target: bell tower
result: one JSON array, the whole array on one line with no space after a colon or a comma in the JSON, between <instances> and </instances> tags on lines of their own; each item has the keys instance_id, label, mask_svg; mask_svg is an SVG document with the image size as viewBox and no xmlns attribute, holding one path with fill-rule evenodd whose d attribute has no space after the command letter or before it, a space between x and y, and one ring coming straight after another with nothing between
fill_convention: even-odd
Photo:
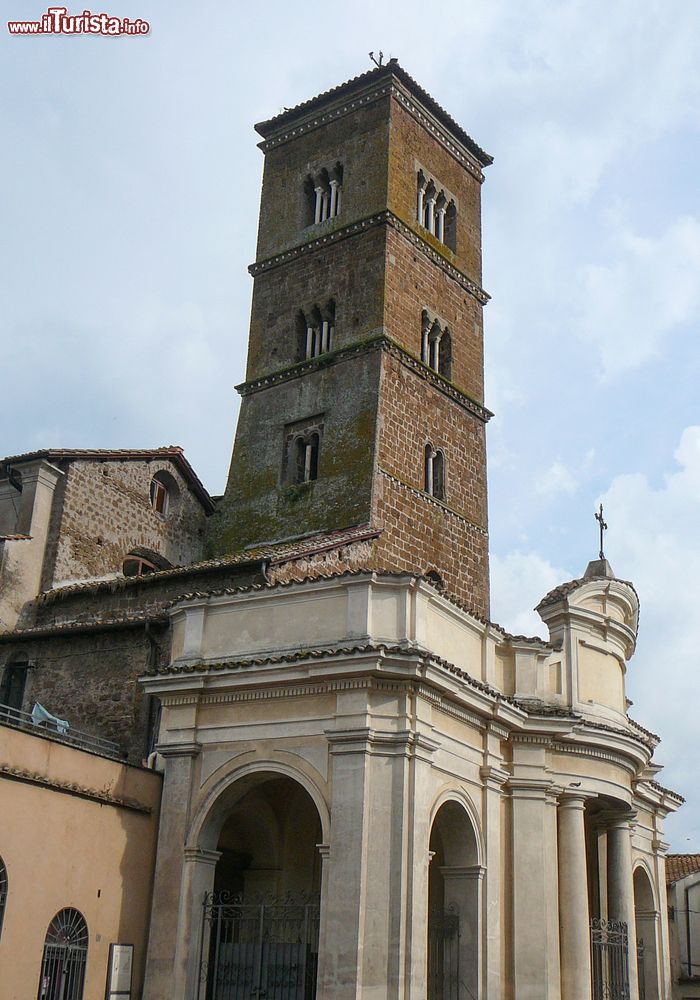
<instances>
[{"instance_id":1,"label":"bell tower","mask_svg":"<svg viewBox=\"0 0 700 1000\"><path fill-rule=\"evenodd\" d=\"M212 546L215 555L362 525L377 530L367 568L427 572L475 611L488 615L489 598L485 426L490 414L483 401L483 308L488 298L481 286L480 187L491 157L393 60L257 126L265 159L256 260L250 269L254 282L246 381L238 387L242 402L228 482Z\"/></svg>"}]
</instances>

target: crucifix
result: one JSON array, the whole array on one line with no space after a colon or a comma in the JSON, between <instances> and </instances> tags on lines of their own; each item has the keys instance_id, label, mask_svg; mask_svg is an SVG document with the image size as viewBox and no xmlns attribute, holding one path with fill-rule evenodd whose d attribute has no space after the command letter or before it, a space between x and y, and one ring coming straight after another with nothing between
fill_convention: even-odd
<instances>
[{"instance_id":1,"label":"crucifix","mask_svg":"<svg viewBox=\"0 0 700 1000\"><path fill-rule=\"evenodd\" d=\"M599 559L604 561L605 557L603 547L604 530L605 532L607 530L608 526L603 517L603 506L601 502L598 512L595 513L595 517L599 524L600 538L600 546Z\"/></svg>"}]
</instances>

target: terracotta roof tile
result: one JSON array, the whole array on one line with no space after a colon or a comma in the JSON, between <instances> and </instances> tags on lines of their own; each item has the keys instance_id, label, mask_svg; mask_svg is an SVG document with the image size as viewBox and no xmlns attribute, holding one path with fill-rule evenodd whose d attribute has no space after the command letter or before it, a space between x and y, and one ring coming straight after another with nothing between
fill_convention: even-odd
<instances>
[{"instance_id":1,"label":"terracotta roof tile","mask_svg":"<svg viewBox=\"0 0 700 1000\"><path fill-rule=\"evenodd\" d=\"M700 854L669 854L666 858L666 880L669 885L687 876L700 872Z\"/></svg>"},{"instance_id":2,"label":"terracotta roof tile","mask_svg":"<svg viewBox=\"0 0 700 1000\"><path fill-rule=\"evenodd\" d=\"M7 457L1 460L2 465L18 465L24 462L37 459L58 460L85 460L108 461L150 460L162 458L170 458L187 481L205 509L210 513L216 509L216 505L185 456L183 449L179 446L172 445L153 449L45 449Z\"/></svg>"},{"instance_id":3,"label":"terracotta roof tile","mask_svg":"<svg viewBox=\"0 0 700 1000\"><path fill-rule=\"evenodd\" d=\"M370 529L366 524L333 532L319 533L308 538L285 541L237 551L227 556L163 570L143 576L133 577L118 577L109 580L87 581L53 589L40 595L39 601L51 602L76 593L93 593L140 585L152 585L164 580L221 569L233 568L266 561L275 564L302 558L319 552L326 551L366 539L377 537L380 533L380 529Z\"/></svg>"}]
</instances>

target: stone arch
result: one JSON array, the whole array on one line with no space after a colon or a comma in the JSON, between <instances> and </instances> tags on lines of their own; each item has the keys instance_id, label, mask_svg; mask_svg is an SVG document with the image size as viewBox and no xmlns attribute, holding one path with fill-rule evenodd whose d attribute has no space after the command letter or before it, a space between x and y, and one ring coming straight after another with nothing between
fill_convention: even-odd
<instances>
[{"instance_id":1,"label":"stone arch","mask_svg":"<svg viewBox=\"0 0 700 1000\"><path fill-rule=\"evenodd\" d=\"M212 781L191 823L184 853L176 965L181 967L186 995L194 994L197 983L206 980L213 1000L221 1000L229 994L218 994L216 983L229 981L247 988L259 984L267 974L267 963L293 961L294 969L303 969L303 988L313 996L317 964L323 869L320 848L330 835L330 815L319 785L302 770L281 760L258 759L232 768ZM290 943L274 938L284 927L298 937L303 954L281 953ZM248 983L247 961L255 950L258 962L252 983ZM271 945L259 953L254 942L264 939ZM243 952L232 947L232 941L240 939L245 945Z\"/></svg>"},{"instance_id":2,"label":"stone arch","mask_svg":"<svg viewBox=\"0 0 700 1000\"><path fill-rule=\"evenodd\" d=\"M249 788L255 783L255 776L264 773L269 772L289 777L303 787L314 802L320 818L323 842L328 844L330 836L330 813L324 796L318 784L301 769L282 760L272 758L252 761L234 768L216 780L199 807L191 824L187 844L191 849L200 848L207 850L215 850L212 841L214 827L210 823L216 823L225 811L227 801L234 803L244 794L245 788L241 782L253 778ZM217 839L220 828L216 832Z\"/></svg>"},{"instance_id":3,"label":"stone arch","mask_svg":"<svg viewBox=\"0 0 700 1000\"><path fill-rule=\"evenodd\" d=\"M635 913L635 936L630 945L631 956L636 956L641 995L647 1000L660 1000L659 986L658 943L660 918L653 877L648 867L642 860L634 866L633 875Z\"/></svg>"},{"instance_id":4,"label":"stone arch","mask_svg":"<svg viewBox=\"0 0 700 1000\"><path fill-rule=\"evenodd\" d=\"M461 806L467 814L475 839L477 853L474 863L483 866L485 857L485 844L482 831L480 816L470 796L461 788L448 787L443 789L435 799L432 805L430 813L430 829L432 830L437 814L443 805L450 802L454 802Z\"/></svg>"},{"instance_id":5,"label":"stone arch","mask_svg":"<svg viewBox=\"0 0 700 1000\"><path fill-rule=\"evenodd\" d=\"M475 811L467 796L447 790L436 802L431 814L429 850L430 856L428 893L428 996L437 1000L469 1000L480 995L482 956L481 901L484 870L480 862L484 850Z\"/></svg>"}]
</instances>

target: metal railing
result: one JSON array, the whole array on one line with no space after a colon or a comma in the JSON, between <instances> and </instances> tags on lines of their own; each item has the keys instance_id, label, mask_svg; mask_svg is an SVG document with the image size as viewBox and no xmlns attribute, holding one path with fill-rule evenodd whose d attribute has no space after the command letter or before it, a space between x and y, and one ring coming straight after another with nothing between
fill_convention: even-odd
<instances>
[{"instance_id":1,"label":"metal railing","mask_svg":"<svg viewBox=\"0 0 700 1000\"><path fill-rule=\"evenodd\" d=\"M592 991L594 1000L630 1000L628 941L628 930L626 922L593 918L591 924Z\"/></svg>"},{"instance_id":2,"label":"metal railing","mask_svg":"<svg viewBox=\"0 0 700 1000\"><path fill-rule=\"evenodd\" d=\"M23 712L10 706L0 704L0 724L47 737L67 745L94 752L106 756L120 759L124 756L118 744L112 741L69 727L64 731L48 721L40 724L34 722L30 713Z\"/></svg>"}]
</instances>

